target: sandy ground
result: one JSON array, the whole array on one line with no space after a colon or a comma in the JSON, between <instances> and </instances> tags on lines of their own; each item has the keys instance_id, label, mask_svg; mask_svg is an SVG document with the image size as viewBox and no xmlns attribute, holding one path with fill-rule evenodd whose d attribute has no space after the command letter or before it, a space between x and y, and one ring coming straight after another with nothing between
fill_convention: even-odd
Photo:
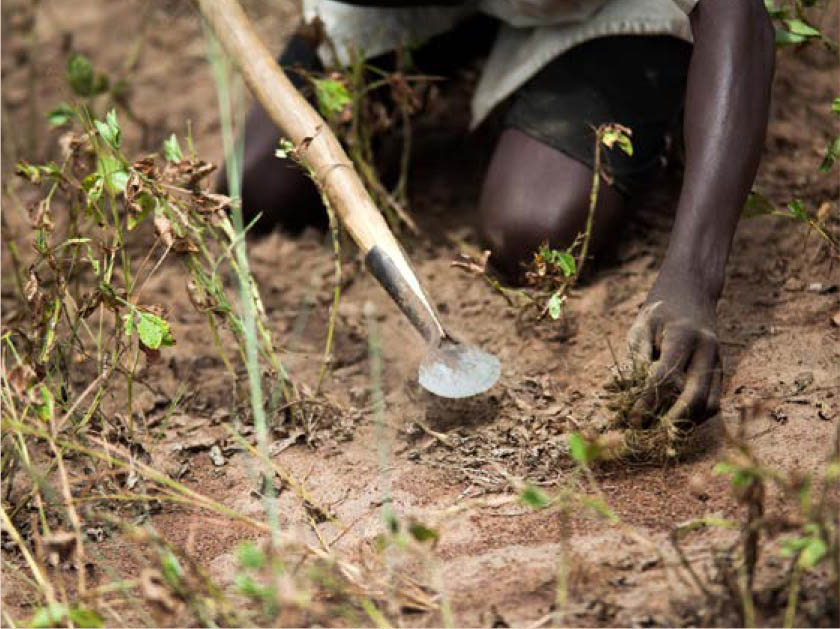
<instances>
[{"instance_id":1,"label":"sandy ground","mask_svg":"<svg viewBox=\"0 0 840 629\"><path fill-rule=\"evenodd\" d=\"M596 473L600 489L627 528L615 527L586 513L534 512L512 500L504 472L548 489L579 483L563 447L569 431L584 428L606 413L603 388L613 363L610 347L622 349L624 336L653 281L667 242L673 193L653 193L626 228L615 262L601 266L591 281L576 292L562 321L524 326L503 299L478 278L450 267L458 252L451 236L473 240L468 221L476 200L487 138L436 138L431 156L419 157L412 181L413 207L426 237L410 251L419 273L447 321L465 337L498 355L503 365L501 382L487 394L463 404L442 404L418 390L414 373L421 353L415 333L348 251L334 358L324 394L344 410L341 416L314 430L312 444L296 442L274 457L351 528L333 547L361 561L382 526L380 505L388 493L397 512L435 524L441 535L433 562L460 625L492 626L525 625L542 620L555 603L558 556L571 565L566 623L584 625L661 625L732 621L725 617L713 618L699 593L681 577L667 539L675 524L706 515L741 517L742 511L713 467L726 453L722 427L736 430L742 409L761 403L746 430L749 444L767 464L783 470L812 471L829 455L840 418L840 329L830 322L840 308L840 268L820 256L816 237L783 219L745 219L738 228L719 314L726 392L721 415L702 427L701 450L684 462L662 466L614 466ZM6 184L13 158L45 159L55 148L39 116L68 94L61 75L68 51L83 50L104 71L129 78L131 107L143 124L126 123L128 153L156 150L163 138L191 123L199 154L214 160L220 153L220 126L199 23L185 2L76 2L43 1L37 11L36 48L28 47L19 2L3 5L3 174ZM154 463L167 471L188 464L182 481L243 513L262 518L262 505L252 494L256 475L243 454L231 454L222 468L211 464L209 445L227 443L219 412L230 409L230 383L185 293L183 275L174 263L146 289L168 305L178 345L144 374L172 397L181 381L191 394L164 436L145 443ZM817 49L780 53L766 149L756 187L779 204L801 197L810 208L838 200L837 176L817 173L824 145L837 126L827 105L838 92L836 56ZM292 377L311 385L317 379L332 291L332 256L321 235L309 232L297 239L276 233L251 245L251 259L273 329ZM150 520L165 537L188 548L222 582L231 576L233 546L255 535L250 529L167 505ZM383 359L388 468L380 472L378 436L371 405L367 323L362 310L368 301L375 305ZM295 22L295 7L278 0L252 6L262 36L276 50ZM114 572L132 571L141 560L115 536L95 544L95 551ZM686 538L687 552L703 570L710 565L712 550L732 538L719 531L705 529ZM289 490L280 495L282 525L315 539L296 497ZM759 583L771 583L781 569L769 551L759 564ZM26 615L25 602L12 587L3 587L3 603ZM404 614L403 624L439 625L438 614ZM147 420L162 411L150 393L139 404ZM805 623L830 624L824 608L815 603ZM174 453L172 447L191 439L202 442L192 453ZM276 426L278 444L295 434L292 426ZM320 525L321 536L330 540L340 532L329 522ZM778 605L770 603L764 622L777 622ZM14 227L13 210L4 195L4 211ZM37 81L35 108L26 85ZM427 577L428 565L406 567ZM3 300L11 299L11 284L4 281Z\"/></svg>"}]
</instances>

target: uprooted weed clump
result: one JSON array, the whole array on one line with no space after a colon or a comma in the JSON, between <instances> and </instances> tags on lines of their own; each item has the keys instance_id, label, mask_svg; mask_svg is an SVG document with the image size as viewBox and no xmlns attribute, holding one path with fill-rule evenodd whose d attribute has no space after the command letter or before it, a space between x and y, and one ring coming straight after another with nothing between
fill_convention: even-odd
<instances>
[{"instance_id":1,"label":"uprooted weed clump","mask_svg":"<svg viewBox=\"0 0 840 629\"><path fill-rule=\"evenodd\" d=\"M648 364L631 362L625 369L616 368L614 377L606 386L606 408L611 412L606 428L609 433L618 433L611 436L611 440L621 444L610 449L616 459L657 464L682 457L692 452L695 446L693 424L687 420L672 420L667 412L679 396L679 390L668 386L658 386L655 407L644 414L642 426L630 420L632 413L640 401L649 397L651 384Z\"/></svg>"}]
</instances>

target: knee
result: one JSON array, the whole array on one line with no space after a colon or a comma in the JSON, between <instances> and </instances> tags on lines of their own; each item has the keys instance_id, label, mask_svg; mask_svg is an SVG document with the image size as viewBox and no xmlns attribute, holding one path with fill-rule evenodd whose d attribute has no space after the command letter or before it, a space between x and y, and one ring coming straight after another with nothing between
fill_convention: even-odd
<instances>
[{"instance_id":1,"label":"knee","mask_svg":"<svg viewBox=\"0 0 840 629\"><path fill-rule=\"evenodd\" d=\"M483 243L491 252L490 260L492 265L515 279L521 274L523 263L528 262L540 245L546 242L555 248L565 248L571 245L577 236L585 227L588 210L592 172L589 167L515 129L507 129L501 136L485 177L478 209L478 232ZM608 186L603 186L598 199L597 223L609 223L621 207L620 195Z\"/></svg>"},{"instance_id":2,"label":"knee","mask_svg":"<svg viewBox=\"0 0 840 629\"><path fill-rule=\"evenodd\" d=\"M585 216L587 209L586 195L573 195L563 199L563 207L555 207L548 213L545 208L526 207L512 199L497 198L492 201L483 198L480 205L478 230L483 246L491 251L490 263L514 281L520 277L524 268L541 245L547 243L554 248L565 248L572 244L580 227L576 218Z\"/></svg>"}]
</instances>

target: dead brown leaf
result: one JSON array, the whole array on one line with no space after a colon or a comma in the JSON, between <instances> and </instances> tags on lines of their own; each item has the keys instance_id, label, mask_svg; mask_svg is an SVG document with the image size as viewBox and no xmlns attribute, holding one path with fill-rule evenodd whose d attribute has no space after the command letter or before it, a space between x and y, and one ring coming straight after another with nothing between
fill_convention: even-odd
<instances>
[{"instance_id":1,"label":"dead brown leaf","mask_svg":"<svg viewBox=\"0 0 840 629\"><path fill-rule=\"evenodd\" d=\"M484 250L478 258L475 258L463 252L458 254L458 259L451 262L451 267L456 267L471 273L480 275L486 273L486 266L491 253L490 250Z\"/></svg>"},{"instance_id":2,"label":"dead brown leaf","mask_svg":"<svg viewBox=\"0 0 840 629\"><path fill-rule=\"evenodd\" d=\"M156 233L166 247L173 247L175 240L175 236L174 229L170 220L163 216L155 216L153 223Z\"/></svg>"}]
</instances>

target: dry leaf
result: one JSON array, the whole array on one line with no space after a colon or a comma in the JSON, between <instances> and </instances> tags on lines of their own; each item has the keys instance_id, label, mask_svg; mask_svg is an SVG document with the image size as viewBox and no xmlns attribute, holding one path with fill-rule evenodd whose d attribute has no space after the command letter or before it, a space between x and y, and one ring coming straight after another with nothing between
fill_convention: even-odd
<instances>
[{"instance_id":1,"label":"dry leaf","mask_svg":"<svg viewBox=\"0 0 840 629\"><path fill-rule=\"evenodd\" d=\"M193 241L186 237L177 237L174 242L173 249L178 253L184 254L185 253L195 253L199 252L199 248L195 245Z\"/></svg>"},{"instance_id":2,"label":"dry leaf","mask_svg":"<svg viewBox=\"0 0 840 629\"><path fill-rule=\"evenodd\" d=\"M22 395L31 385L37 377L35 372L28 364L19 364L12 368L8 375L8 381L17 395Z\"/></svg>"},{"instance_id":3,"label":"dry leaf","mask_svg":"<svg viewBox=\"0 0 840 629\"><path fill-rule=\"evenodd\" d=\"M77 539L75 533L69 532L59 532L46 536L40 537L39 542L39 553L42 559L52 566L58 566L63 562L70 558L76 548Z\"/></svg>"},{"instance_id":4,"label":"dry leaf","mask_svg":"<svg viewBox=\"0 0 840 629\"><path fill-rule=\"evenodd\" d=\"M166 247L172 247L175 239L174 230L170 220L163 216L156 216L153 221L156 233L160 238Z\"/></svg>"},{"instance_id":5,"label":"dry leaf","mask_svg":"<svg viewBox=\"0 0 840 629\"><path fill-rule=\"evenodd\" d=\"M137 161L132 165L132 169L137 171L150 179L157 179L157 174L154 159L151 155Z\"/></svg>"},{"instance_id":6,"label":"dry leaf","mask_svg":"<svg viewBox=\"0 0 840 629\"><path fill-rule=\"evenodd\" d=\"M163 576L158 570L147 568L140 572L140 587L143 598L150 603L158 614L165 615L174 614L178 609L179 603L172 595L166 586Z\"/></svg>"},{"instance_id":7,"label":"dry leaf","mask_svg":"<svg viewBox=\"0 0 840 629\"><path fill-rule=\"evenodd\" d=\"M486 266L491 253L490 250L484 250L477 260L470 255L463 253L459 253L458 258L460 259L451 262L451 266L459 268L471 273L478 274L482 274L486 273Z\"/></svg>"}]
</instances>

